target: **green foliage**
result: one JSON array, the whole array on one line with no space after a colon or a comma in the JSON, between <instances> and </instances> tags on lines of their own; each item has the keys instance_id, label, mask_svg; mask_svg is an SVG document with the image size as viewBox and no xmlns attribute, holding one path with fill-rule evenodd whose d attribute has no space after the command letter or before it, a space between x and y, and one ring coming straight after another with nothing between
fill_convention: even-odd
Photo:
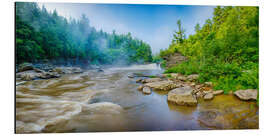
<instances>
[{"instance_id":1,"label":"green foliage","mask_svg":"<svg viewBox=\"0 0 270 135\"><path fill-rule=\"evenodd\" d=\"M55 10L51 13L48 12L45 7L39 8L36 3L17 2L16 5L16 63L29 62L34 62L47 59L48 60L63 60L68 61L68 59L73 59L77 61L86 61L86 63L95 64L111 64L116 63L120 60L124 64L151 62L152 60L152 54L150 46L146 43L138 39L132 38L131 34L125 34L117 35L114 30L111 34L101 31L103 30L98 31L93 27L90 26L90 20L83 14L79 20L77 20L70 18L69 20L59 15Z\"/></svg>"},{"instance_id":2,"label":"green foliage","mask_svg":"<svg viewBox=\"0 0 270 135\"><path fill-rule=\"evenodd\" d=\"M216 7L214 11L214 15L212 19L208 19L202 27L196 24L195 29L196 33L183 40L182 42L176 42L173 40L170 46L167 50L161 50L160 56L163 57L179 52L188 58L188 61L180 64L174 67L169 68L164 72L169 73L181 73L187 75L196 73L200 75L199 81L201 82L212 81L214 85L214 89L223 89L226 93L231 90L254 88L254 89L258 89L259 80L258 76L259 62L259 34L258 29L259 25L258 16L258 7Z\"/></svg>"}]
</instances>

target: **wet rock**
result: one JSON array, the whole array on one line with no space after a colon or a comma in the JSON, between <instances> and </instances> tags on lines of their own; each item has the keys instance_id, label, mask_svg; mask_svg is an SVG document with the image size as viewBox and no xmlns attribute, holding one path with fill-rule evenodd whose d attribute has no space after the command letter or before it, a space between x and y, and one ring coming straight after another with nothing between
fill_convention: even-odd
<instances>
[{"instance_id":1,"label":"wet rock","mask_svg":"<svg viewBox=\"0 0 270 135\"><path fill-rule=\"evenodd\" d=\"M195 94L197 98L201 98L204 97L205 94L203 92L199 91L197 92L195 93L197 94Z\"/></svg>"},{"instance_id":2,"label":"wet rock","mask_svg":"<svg viewBox=\"0 0 270 135\"><path fill-rule=\"evenodd\" d=\"M137 90L142 91L144 87L145 86L141 85L137 88Z\"/></svg>"},{"instance_id":3,"label":"wet rock","mask_svg":"<svg viewBox=\"0 0 270 135\"><path fill-rule=\"evenodd\" d=\"M215 97L214 96L212 92L210 93L208 93L204 95L204 100L211 100Z\"/></svg>"},{"instance_id":4,"label":"wet rock","mask_svg":"<svg viewBox=\"0 0 270 135\"><path fill-rule=\"evenodd\" d=\"M193 88L188 86L183 87L174 89L168 93L168 98L167 100L174 103L178 105L183 105L192 106L197 105L197 100L195 96L194 94L193 96Z\"/></svg>"},{"instance_id":5,"label":"wet rock","mask_svg":"<svg viewBox=\"0 0 270 135\"><path fill-rule=\"evenodd\" d=\"M217 90L213 91L214 96L215 95L219 95L224 93L224 91L222 90Z\"/></svg>"},{"instance_id":6,"label":"wet rock","mask_svg":"<svg viewBox=\"0 0 270 135\"><path fill-rule=\"evenodd\" d=\"M22 65L21 63L18 67L18 72L21 72L29 70L33 70L34 67L33 66L31 63L23 63Z\"/></svg>"},{"instance_id":7,"label":"wet rock","mask_svg":"<svg viewBox=\"0 0 270 135\"><path fill-rule=\"evenodd\" d=\"M151 94L151 88L149 87L144 87L143 89L143 93L146 94Z\"/></svg>"},{"instance_id":8,"label":"wet rock","mask_svg":"<svg viewBox=\"0 0 270 135\"><path fill-rule=\"evenodd\" d=\"M199 89L203 87L203 85L195 85L195 89Z\"/></svg>"},{"instance_id":9,"label":"wet rock","mask_svg":"<svg viewBox=\"0 0 270 135\"><path fill-rule=\"evenodd\" d=\"M65 73L64 72L64 68L60 67L57 67L55 68L51 71L56 72L59 74Z\"/></svg>"},{"instance_id":10,"label":"wet rock","mask_svg":"<svg viewBox=\"0 0 270 135\"><path fill-rule=\"evenodd\" d=\"M134 76L132 75L128 75L128 78L134 78Z\"/></svg>"},{"instance_id":11,"label":"wet rock","mask_svg":"<svg viewBox=\"0 0 270 135\"><path fill-rule=\"evenodd\" d=\"M211 82L205 82L204 84L207 86L212 87L213 85L213 83Z\"/></svg>"},{"instance_id":12,"label":"wet rock","mask_svg":"<svg viewBox=\"0 0 270 135\"><path fill-rule=\"evenodd\" d=\"M163 90L168 91L166 90L171 90L177 87L177 85L172 81L156 81L158 82L146 83L145 86L147 86L155 90Z\"/></svg>"},{"instance_id":13,"label":"wet rock","mask_svg":"<svg viewBox=\"0 0 270 135\"><path fill-rule=\"evenodd\" d=\"M38 69L48 72L49 70L53 70L54 66L53 68L53 65L46 63L48 64L35 64L35 68Z\"/></svg>"},{"instance_id":14,"label":"wet rock","mask_svg":"<svg viewBox=\"0 0 270 135\"><path fill-rule=\"evenodd\" d=\"M42 70L37 68L33 68L34 71L38 73L41 73L46 72Z\"/></svg>"},{"instance_id":15,"label":"wet rock","mask_svg":"<svg viewBox=\"0 0 270 135\"><path fill-rule=\"evenodd\" d=\"M142 80L143 79L138 79L137 78L136 83L140 83Z\"/></svg>"},{"instance_id":16,"label":"wet rock","mask_svg":"<svg viewBox=\"0 0 270 135\"><path fill-rule=\"evenodd\" d=\"M140 82L144 83L148 83L162 81L162 79L158 78L147 78L149 79L145 79Z\"/></svg>"},{"instance_id":17,"label":"wet rock","mask_svg":"<svg viewBox=\"0 0 270 135\"><path fill-rule=\"evenodd\" d=\"M236 90L238 91L234 92L234 95L238 97L238 98L242 100L247 100L245 101L250 100L257 100L257 90L255 89L249 89L245 90Z\"/></svg>"},{"instance_id":18,"label":"wet rock","mask_svg":"<svg viewBox=\"0 0 270 135\"><path fill-rule=\"evenodd\" d=\"M21 80L28 81L33 80L40 77L41 75L41 73L37 73L33 70L30 70L22 72L16 74L17 79L18 78L21 78Z\"/></svg>"},{"instance_id":19,"label":"wet rock","mask_svg":"<svg viewBox=\"0 0 270 135\"><path fill-rule=\"evenodd\" d=\"M188 76L187 75L187 80L192 81L194 81L198 79L199 77L199 75L197 74L193 74Z\"/></svg>"},{"instance_id":20,"label":"wet rock","mask_svg":"<svg viewBox=\"0 0 270 135\"><path fill-rule=\"evenodd\" d=\"M41 79L47 79L54 78L58 78L61 76L56 72L43 72L40 76Z\"/></svg>"}]
</instances>

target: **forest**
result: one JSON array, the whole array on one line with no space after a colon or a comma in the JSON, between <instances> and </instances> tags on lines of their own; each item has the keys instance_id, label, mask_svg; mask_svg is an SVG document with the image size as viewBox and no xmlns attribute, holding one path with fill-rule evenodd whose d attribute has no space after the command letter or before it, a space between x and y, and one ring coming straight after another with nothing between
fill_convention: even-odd
<instances>
[{"instance_id":1,"label":"forest","mask_svg":"<svg viewBox=\"0 0 270 135\"><path fill-rule=\"evenodd\" d=\"M56 10L52 12L47 11L45 7L40 8L37 3L32 3L16 2L16 20L15 24L16 30L16 64L27 62L36 63L36 62L53 61L75 61L86 64L112 64L119 63L123 64L142 63L152 62L152 53L149 45L141 40L132 37L130 33L124 34L116 34L115 30L110 33L105 32L101 30L97 30L91 26L91 21L83 14L80 19L69 18L68 19L59 15Z\"/></svg>"},{"instance_id":2,"label":"forest","mask_svg":"<svg viewBox=\"0 0 270 135\"><path fill-rule=\"evenodd\" d=\"M116 34L116 30L108 33L101 30L97 30L91 26L91 21L83 14L80 19L69 18L68 19L59 15L55 9L53 12L48 12L44 6L41 8L35 3L29 3L17 2L16 7L16 65L25 62L55 61L68 61L72 60L79 61L86 64L113 64L117 63L134 64L141 64L149 62L161 62L165 69L165 73L180 73L185 75L196 74L200 74L199 83L210 81L214 83L214 89L221 89L227 92L231 90L244 89L252 88L257 90L259 86L259 14L259 7L235 7L227 6L225 7L217 6L214 10L212 19L207 19L202 27L198 23L195 27L195 34L187 36L180 20L177 21L178 30L174 32L173 38L168 49L160 50L159 54L152 57L151 47L146 43L141 40L132 37L130 33L126 34ZM186 57L188 60L173 67L166 67L166 61L162 58L178 53Z\"/></svg>"},{"instance_id":3,"label":"forest","mask_svg":"<svg viewBox=\"0 0 270 135\"><path fill-rule=\"evenodd\" d=\"M186 38L185 29L183 28L180 19L177 23L179 29L174 33L174 37L168 49L161 50L159 55L154 58L155 60L160 59L178 52L189 59L188 60L170 68L167 68L166 73L181 73L185 75L193 74L195 73L200 75L199 81L204 82L211 81L214 85L215 90L221 89L225 91L225 93L231 90L246 89L259 89L259 11L259 7L223 7L217 6L214 10L212 18L205 21L205 24L201 27L198 23L195 27L195 34L191 35ZM166 68L166 61L163 61L163 64Z\"/></svg>"}]
</instances>

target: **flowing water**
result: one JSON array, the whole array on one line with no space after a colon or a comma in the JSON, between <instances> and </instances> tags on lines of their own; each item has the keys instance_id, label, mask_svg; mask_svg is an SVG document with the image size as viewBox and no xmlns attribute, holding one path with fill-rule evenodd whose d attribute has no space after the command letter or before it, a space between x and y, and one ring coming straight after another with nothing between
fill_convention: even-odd
<instances>
[{"instance_id":1,"label":"flowing water","mask_svg":"<svg viewBox=\"0 0 270 135\"><path fill-rule=\"evenodd\" d=\"M123 68L111 68L107 69L103 72L98 72L94 70L89 70L83 73L64 75L59 78L44 80L37 80L29 81L23 84L16 86L16 133L39 132L81 132L114 131L149 131L172 130L212 129L227 129L258 128L258 108L255 102L244 102L231 95L223 95L217 96L211 101L200 101L196 107L177 106L167 102L167 92L163 91L155 91L150 95L145 95L136 89L140 84L134 82L140 77L130 78L127 76L133 73L142 73L150 75L162 74L162 70L155 64L140 65Z\"/></svg>"}]
</instances>

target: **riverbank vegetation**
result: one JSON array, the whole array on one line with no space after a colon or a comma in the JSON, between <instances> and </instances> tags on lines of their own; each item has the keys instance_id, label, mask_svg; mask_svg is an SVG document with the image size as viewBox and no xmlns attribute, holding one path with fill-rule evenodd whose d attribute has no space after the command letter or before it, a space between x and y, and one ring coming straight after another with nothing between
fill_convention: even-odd
<instances>
[{"instance_id":1,"label":"riverbank vegetation","mask_svg":"<svg viewBox=\"0 0 270 135\"><path fill-rule=\"evenodd\" d=\"M222 89L226 93L231 90L244 89L259 89L259 74L258 76L259 68L259 11L258 7L219 7L219 6L214 9L213 18L206 20L205 24L201 27L198 23L195 27L196 33L186 38L186 36L180 20L177 22L179 30L175 32L173 41L168 49L160 51L160 57L164 58L175 53L179 53L188 58L188 60L176 66L167 68L166 73L181 73L185 75L193 74L195 73L200 75L199 82L204 82L211 81L214 85L214 89Z\"/></svg>"},{"instance_id":2,"label":"riverbank vegetation","mask_svg":"<svg viewBox=\"0 0 270 135\"><path fill-rule=\"evenodd\" d=\"M80 19L74 19L72 18L68 19L59 15L55 9L53 12L48 12L44 6L41 8L35 3L30 3L16 2L16 64L25 62L54 61L71 61L69 60L79 61L88 64L111 64L119 63L124 64L152 62L152 53L149 45L141 40L132 37L130 33L126 34L116 34L116 32L108 33L101 30L97 30L91 25L91 21L83 14Z\"/></svg>"}]
</instances>

